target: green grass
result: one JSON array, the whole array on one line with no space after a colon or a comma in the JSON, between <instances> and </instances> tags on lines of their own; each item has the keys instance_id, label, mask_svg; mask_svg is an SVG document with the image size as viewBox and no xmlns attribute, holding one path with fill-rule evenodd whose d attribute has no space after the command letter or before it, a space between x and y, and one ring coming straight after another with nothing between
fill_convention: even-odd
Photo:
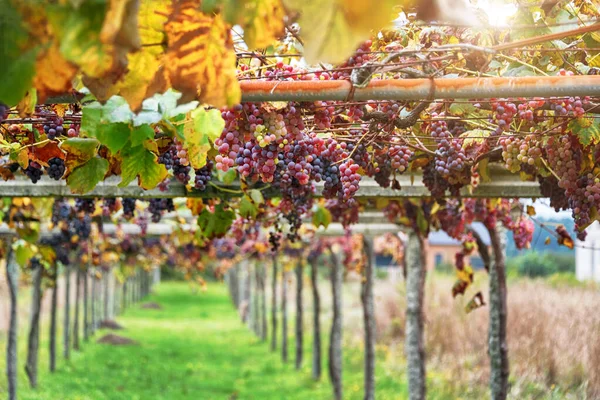
<instances>
[{"instance_id":1,"label":"green grass","mask_svg":"<svg viewBox=\"0 0 600 400\"><path fill-rule=\"evenodd\" d=\"M137 340L140 345L121 347L97 344L95 340L107 332L99 331L90 343L84 343L82 351L73 353L70 363L62 360L62 348L59 344L58 371L54 374L48 373L47 350L47 326L43 326L40 359L39 390L29 390L22 366L24 361L25 333L20 338L20 355L19 398L27 400L60 400L209 399L330 399L332 391L327 376L326 362L328 330L324 330L323 357L323 379L315 383L310 376L312 338L306 331L304 365L301 371L295 371L293 364L293 319L290 324L290 362L283 364L278 353L270 353L267 343L262 343L240 322L223 285L211 284L205 293L193 294L185 283L167 282L157 287L148 301L154 301L162 305L163 310L141 309L139 305L134 306L117 320L127 329L116 333ZM395 361L391 369L384 350L379 350L377 380L377 399L407 399L406 376L402 364ZM363 373L363 355L361 349L344 348L344 399L362 399ZM457 398L450 393L444 393L447 381L430 371L430 399ZM3 373L0 379L0 397L5 396L6 381ZM4 369L4 356L0 368Z\"/></svg>"}]
</instances>

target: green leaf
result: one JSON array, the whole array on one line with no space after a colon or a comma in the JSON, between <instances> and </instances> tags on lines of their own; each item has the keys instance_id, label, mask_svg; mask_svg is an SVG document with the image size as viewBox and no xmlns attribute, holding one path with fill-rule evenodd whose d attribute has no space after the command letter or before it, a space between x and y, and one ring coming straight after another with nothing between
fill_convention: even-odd
<instances>
[{"instance_id":1,"label":"green leaf","mask_svg":"<svg viewBox=\"0 0 600 400\"><path fill-rule=\"evenodd\" d=\"M467 149L473 146L482 144L486 141L484 140L489 137L491 132L489 130L477 129L467 131L459 136L464 138L463 145L463 149Z\"/></svg>"},{"instance_id":2,"label":"green leaf","mask_svg":"<svg viewBox=\"0 0 600 400\"><path fill-rule=\"evenodd\" d=\"M235 218L235 213L231 210L225 210L223 204L217 204L215 208L214 212L210 212L206 207L198 217L197 221L200 234L207 239L224 236L227 232L232 223Z\"/></svg>"},{"instance_id":3,"label":"green leaf","mask_svg":"<svg viewBox=\"0 0 600 400\"><path fill-rule=\"evenodd\" d=\"M468 103L452 103L449 108L449 110L450 114L461 117L463 116L467 116L475 113L479 111L480 110L473 105L474 104Z\"/></svg>"},{"instance_id":4,"label":"green leaf","mask_svg":"<svg viewBox=\"0 0 600 400\"><path fill-rule=\"evenodd\" d=\"M600 122L594 119L584 118L579 118L569 121L568 127L572 132L574 134L578 137L580 142L585 146L596 144L600 142Z\"/></svg>"},{"instance_id":5,"label":"green leaf","mask_svg":"<svg viewBox=\"0 0 600 400\"><path fill-rule=\"evenodd\" d=\"M142 110L138 115L134 117L134 125L137 125L145 123L156 123L162 119L169 119L182 114L186 114L191 111L197 108L199 103L196 101L177 105L178 100L182 97L181 93L169 89L168 91L163 94L155 94L154 96L143 101L142 106Z\"/></svg>"},{"instance_id":6,"label":"green leaf","mask_svg":"<svg viewBox=\"0 0 600 400\"><path fill-rule=\"evenodd\" d=\"M132 147L140 145L145 141L154 138L154 129L149 125L145 124L134 128L131 134L131 143Z\"/></svg>"},{"instance_id":7,"label":"green leaf","mask_svg":"<svg viewBox=\"0 0 600 400\"><path fill-rule=\"evenodd\" d=\"M202 106L189 113L194 124L186 124L183 133L184 147L188 152L189 159L190 163L194 169L202 168L206 163L206 159L208 152L212 147L212 143L220 136L225 125L225 122L221 116L221 112L217 109L205 110Z\"/></svg>"},{"instance_id":8,"label":"green leaf","mask_svg":"<svg viewBox=\"0 0 600 400\"><path fill-rule=\"evenodd\" d=\"M144 189L148 190L157 186L161 181L165 179L168 173L164 165L157 163L157 156L143 146L137 146L135 147L126 147L122 153L123 160L121 164L121 176L122 180L119 184L119 188L126 186L137 177L139 178L139 185Z\"/></svg>"},{"instance_id":9,"label":"green leaf","mask_svg":"<svg viewBox=\"0 0 600 400\"><path fill-rule=\"evenodd\" d=\"M81 129L81 133L90 137L95 137L114 154L123 148L129 139L131 134L131 129L129 125L132 121L133 115L126 101L121 97L113 96L103 105L97 102L83 108L82 112Z\"/></svg>"},{"instance_id":10,"label":"green leaf","mask_svg":"<svg viewBox=\"0 0 600 400\"><path fill-rule=\"evenodd\" d=\"M237 173L235 169L230 169L226 172L224 172L220 170L217 170L217 179L221 182L226 183L224 184L228 185L234 182L237 176Z\"/></svg>"},{"instance_id":11,"label":"green leaf","mask_svg":"<svg viewBox=\"0 0 600 400\"><path fill-rule=\"evenodd\" d=\"M481 178L481 182L486 183L492 182L491 181L489 169L489 158L485 158L480 161L479 160L478 166L479 164L478 170Z\"/></svg>"},{"instance_id":12,"label":"green leaf","mask_svg":"<svg viewBox=\"0 0 600 400\"><path fill-rule=\"evenodd\" d=\"M252 200L256 205L260 205L264 203L264 198L261 191L257 189L254 189L250 190L250 197Z\"/></svg>"},{"instance_id":13,"label":"green leaf","mask_svg":"<svg viewBox=\"0 0 600 400\"><path fill-rule=\"evenodd\" d=\"M241 199L239 207L239 215L245 218L254 218L257 216L258 212L258 208L256 204L247 196L245 196Z\"/></svg>"},{"instance_id":14,"label":"green leaf","mask_svg":"<svg viewBox=\"0 0 600 400\"><path fill-rule=\"evenodd\" d=\"M47 15L52 31L59 41L61 53L65 59L81 67L83 73L91 77L100 78L113 67L113 46L107 46L101 41L100 36L106 14L108 2L100 1L85 1L78 7L72 7L67 4L53 5L47 6Z\"/></svg>"},{"instance_id":15,"label":"green leaf","mask_svg":"<svg viewBox=\"0 0 600 400\"><path fill-rule=\"evenodd\" d=\"M40 47L27 48L29 36L26 30L21 16L9 0L0 0L0 75L2 83L0 85L0 102L4 103L12 107L18 103L32 85L32 81L35 75L35 69L36 57Z\"/></svg>"},{"instance_id":16,"label":"green leaf","mask_svg":"<svg viewBox=\"0 0 600 400\"><path fill-rule=\"evenodd\" d=\"M36 254L37 250L35 246L23 240L17 240L13 245L13 251L15 251L15 258L18 264L23 268L27 266L31 258Z\"/></svg>"},{"instance_id":17,"label":"green leaf","mask_svg":"<svg viewBox=\"0 0 600 400\"><path fill-rule=\"evenodd\" d=\"M94 157L84 164L76 168L67 178L67 184L73 193L78 194L84 194L94 189L99 182L103 180L108 170L109 164L107 160L99 157Z\"/></svg>"},{"instance_id":18,"label":"green leaf","mask_svg":"<svg viewBox=\"0 0 600 400\"><path fill-rule=\"evenodd\" d=\"M317 206L313 213L312 222L314 226L318 228L318 227L322 226L326 228L328 227L332 220L332 216L330 212L326 207L322 206Z\"/></svg>"},{"instance_id":19,"label":"green leaf","mask_svg":"<svg viewBox=\"0 0 600 400\"><path fill-rule=\"evenodd\" d=\"M96 151L99 143L95 138L69 138L61 143L60 148L68 154L65 162L68 169L72 170L80 165L84 164L96 155Z\"/></svg>"}]
</instances>

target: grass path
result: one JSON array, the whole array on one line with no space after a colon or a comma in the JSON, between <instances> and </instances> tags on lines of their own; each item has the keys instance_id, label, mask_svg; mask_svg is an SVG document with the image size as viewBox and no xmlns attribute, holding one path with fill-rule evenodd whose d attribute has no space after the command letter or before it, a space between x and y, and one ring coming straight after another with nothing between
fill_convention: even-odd
<instances>
[{"instance_id":1,"label":"grass path","mask_svg":"<svg viewBox=\"0 0 600 400\"><path fill-rule=\"evenodd\" d=\"M85 344L82 352L74 353L70 362L66 363L59 356L58 371L52 376L47 370L47 329L42 330L39 390L31 390L27 386L25 377L21 367L19 398L29 400L120 400L151 399L155 400L202 399L331 399L331 389L327 378L325 360L322 382L313 382L310 377L310 334L305 339L306 350L304 368L300 371L295 371L292 361L283 365L278 354L269 352L268 344L260 342L240 321L222 285L210 285L207 293L193 294L185 283L163 283L155 289L156 293L147 300L161 304L162 310L142 309L137 304L117 320L127 329L116 333L138 341L140 345L121 347L96 344L95 340L107 332L99 331L92 342ZM362 399L362 351L345 349L344 381L345 399ZM380 368L377 383L377 399L406 399L406 389L401 376L387 374ZM0 398L5 388L5 377L0 378ZM25 354L21 350L19 364L24 362ZM24 348L25 336L21 335L20 345ZM290 344L293 344L293 333L290 333ZM289 331L294 332L292 320ZM324 357L327 348L324 342ZM4 370L3 359L0 366Z\"/></svg>"}]
</instances>

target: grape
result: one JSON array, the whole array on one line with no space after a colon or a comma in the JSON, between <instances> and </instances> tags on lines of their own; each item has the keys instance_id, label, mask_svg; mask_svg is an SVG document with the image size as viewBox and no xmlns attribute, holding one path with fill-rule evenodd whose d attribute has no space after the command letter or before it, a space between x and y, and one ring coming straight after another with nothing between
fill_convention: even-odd
<instances>
[{"instance_id":1,"label":"grape","mask_svg":"<svg viewBox=\"0 0 600 400\"><path fill-rule=\"evenodd\" d=\"M212 177L213 161L208 161L206 166L200 169L195 170L194 186L197 190L204 191Z\"/></svg>"},{"instance_id":2,"label":"grape","mask_svg":"<svg viewBox=\"0 0 600 400\"><path fill-rule=\"evenodd\" d=\"M117 210L117 202L115 198L105 198L104 200L103 198L102 211L104 216L109 216L114 212Z\"/></svg>"},{"instance_id":3,"label":"grape","mask_svg":"<svg viewBox=\"0 0 600 400\"><path fill-rule=\"evenodd\" d=\"M499 143L502 148L502 156L505 162L506 168L512 172L517 172L521 170L522 164L532 165L533 166L542 155L542 148L534 135L529 135L524 138L514 137L503 137L499 139Z\"/></svg>"},{"instance_id":4,"label":"grape","mask_svg":"<svg viewBox=\"0 0 600 400\"><path fill-rule=\"evenodd\" d=\"M492 122L496 123L498 127L495 132L496 136L506 131L510 130L510 126L517 112L517 107L514 103L507 100L500 100L498 101L492 101L492 107L493 115Z\"/></svg>"},{"instance_id":5,"label":"grape","mask_svg":"<svg viewBox=\"0 0 600 400\"><path fill-rule=\"evenodd\" d=\"M62 135L64 132L63 119L59 117L54 117L49 124L45 124L43 127L44 131L47 135L48 139L53 140L58 136Z\"/></svg>"},{"instance_id":6,"label":"grape","mask_svg":"<svg viewBox=\"0 0 600 400\"><path fill-rule=\"evenodd\" d=\"M157 223L160 222L162 215L165 211L174 211L174 205L172 199L155 198L149 200L149 205L148 209L152 216L151 218L153 222Z\"/></svg>"},{"instance_id":7,"label":"grape","mask_svg":"<svg viewBox=\"0 0 600 400\"><path fill-rule=\"evenodd\" d=\"M91 199L77 198L75 201L75 210L78 212L87 213L85 214L90 214L94 213L95 209L95 199Z\"/></svg>"},{"instance_id":8,"label":"grape","mask_svg":"<svg viewBox=\"0 0 600 400\"><path fill-rule=\"evenodd\" d=\"M136 199L132 198L122 198L123 215L126 220L130 220L134 216L134 212L136 207Z\"/></svg>"},{"instance_id":9,"label":"grape","mask_svg":"<svg viewBox=\"0 0 600 400\"><path fill-rule=\"evenodd\" d=\"M68 223L72 213L72 209L70 205L63 199L55 199L52 210L51 220L54 225L58 225L61 223Z\"/></svg>"},{"instance_id":10,"label":"grape","mask_svg":"<svg viewBox=\"0 0 600 400\"><path fill-rule=\"evenodd\" d=\"M27 175L33 184L37 183L40 179L43 173L41 165L38 163L30 160L28 166L28 167L23 170L26 175Z\"/></svg>"},{"instance_id":11,"label":"grape","mask_svg":"<svg viewBox=\"0 0 600 400\"><path fill-rule=\"evenodd\" d=\"M0 103L0 123L2 123L8 116L8 115L10 108L5 104L1 102Z\"/></svg>"},{"instance_id":12,"label":"grape","mask_svg":"<svg viewBox=\"0 0 600 400\"><path fill-rule=\"evenodd\" d=\"M64 174L66 169L64 161L60 158L53 158L48 161L48 165L47 170L49 177L55 180L60 180Z\"/></svg>"},{"instance_id":13,"label":"grape","mask_svg":"<svg viewBox=\"0 0 600 400\"><path fill-rule=\"evenodd\" d=\"M518 221L514 222L514 227L512 228L514 241L516 248L520 250L522 249L529 248L533 237L534 229L534 225L533 221L529 218L525 216L521 216Z\"/></svg>"},{"instance_id":14,"label":"grape","mask_svg":"<svg viewBox=\"0 0 600 400\"><path fill-rule=\"evenodd\" d=\"M69 229L72 235L76 236L80 239L88 239L91 233L91 217L87 214L79 217L72 218Z\"/></svg>"}]
</instances>

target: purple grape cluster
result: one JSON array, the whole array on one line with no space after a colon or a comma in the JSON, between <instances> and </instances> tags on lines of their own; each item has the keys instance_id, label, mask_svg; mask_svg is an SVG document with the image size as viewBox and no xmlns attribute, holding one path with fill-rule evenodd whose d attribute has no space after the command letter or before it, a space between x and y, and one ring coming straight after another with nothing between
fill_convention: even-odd
<instances>
[{"instance_id":1,"label":"purple grape cluster","mask_svg":"<svg viewBox=\"0 0 600 400\"><path fill-rule=\"evenodd\" d=\"M63 126L63 119L59 117L55 117L50 123L43 126L44 131L47 135L48 139L55 140L57 136L63 135L65 130Z\"/></svg>"},{"instance_id":2,"label":"purple grape cluster","mask_svg":"<svg viewBox=\"0 0 600 400\"><path fill-rule=\"evenodd\" d=\"M212 177L213 163L212 161L208 161L206 165L203 168L195 170L194 186L197 190L204 191Z\"/></svg>"},{"instance_id":3,"label":"purple grape cluster","mask_svg":"<svg viewBox=\"0 0 600 400\"><path fill-rule=\"evenodd\" d=\"M134 212L136 207L136 199L132 198L122 198L123 216L126 220L130 220L134 216Z\"/></svg>"},{"instance_id":4,"label":"purple grape cluster","mask_svg":"<svg viewBox=\"0 0 600 400\"><path fill-rule=\"evenodd\" d=\"M50 178L56 180L60 180L65 173L66 167L64 161L60 158L51 158L48 162L47 172Z\"/></svg>"},{"instance_id":5,"label":"purple grape cluster","mask_svg":"<svg viewBox=\"0 0 600 400\"><path fill-rule=\"evenodd\" d=\"M151 218L152 222L156 223L160 222L163 213L165 212L174 211L174 204L172 199L160 198L154 198L149 200L149 204L148 209L151 214Z\"/></svg>"},{"instance_id":6,"label":"purple grape cluster","mask_svg":"<svg viewBox=\"0 0 600 400\"><path fill-rule=\"evenodd\" d=\"M32 183L36 183L40 180L43 173L41 165L39 163L30 160L27 168L26 168L22 171L28 176Z\"/></svg>"}]
</instances>

